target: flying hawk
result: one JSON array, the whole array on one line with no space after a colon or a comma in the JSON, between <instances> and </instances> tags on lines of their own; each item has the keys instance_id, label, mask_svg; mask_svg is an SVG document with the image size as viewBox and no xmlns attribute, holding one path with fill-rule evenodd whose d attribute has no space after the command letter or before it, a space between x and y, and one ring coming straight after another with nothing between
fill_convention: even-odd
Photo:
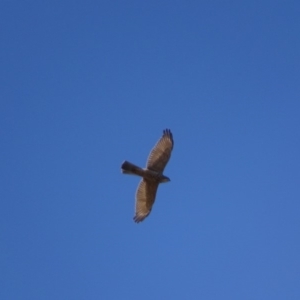
<instances>
[{"instance_id":1,"label":"flying hawk","mask_svg":"<svg viewBox=\"0 0 300 300\"><path fill-rule=\"evenodd\" d=\"M150 213L155 200L157 189L159 184L170 181L170 179L163 174L164 169L170 158L174 143L172 134L169 129L163 130L163 135L151 151L147 161L146 168L141 168L127 161L124 161L121 168L123 174L129 174L136 175L142 177L136 192L135 212L134 221L138 223L144 220Z\"/></svg>"}]
</instances>

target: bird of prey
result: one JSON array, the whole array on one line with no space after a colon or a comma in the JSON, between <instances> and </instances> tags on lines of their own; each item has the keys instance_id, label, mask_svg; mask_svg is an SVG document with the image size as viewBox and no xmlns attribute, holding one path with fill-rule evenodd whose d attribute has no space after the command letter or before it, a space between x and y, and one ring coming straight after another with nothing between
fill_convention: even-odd
<instances>
[{"instance_id":1,"label":"bird of prey","mask_svg":"<svg viewBox=\"0 0 300 300\"><path fill-rule=\"evenodd\" d=\"M159 184L170 181L168 177L163 174L164 169L170 158L174 143L172 134L169 129L163 130L163 135L153 148L150 153L146 164L146 168L141 168L125 160L121 166L121 170L123 174L127 174L136 175L142 177L136 192L135 211L134 221L138 223L144 220L150 213L155 200L157 189Z\"/></svg>"}]
</instances>

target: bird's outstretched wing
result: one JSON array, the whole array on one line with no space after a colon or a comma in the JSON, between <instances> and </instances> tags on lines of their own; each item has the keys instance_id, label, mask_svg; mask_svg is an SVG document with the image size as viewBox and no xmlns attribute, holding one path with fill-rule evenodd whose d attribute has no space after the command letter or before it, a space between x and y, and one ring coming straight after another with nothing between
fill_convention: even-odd
<instances>
[{"instance_id":1,"label":"bird's outstretched wing","mask_svg":"<svg viewBox=\"0 0 300 300\"><path fill-rule=\"evenodd\" d=\"M150 213L155 200L157 190L158 186L158 182L150 181L146 179L142 179L139 184L136 194L135 211L134 221L138 223L144 220Z\"/></svg>"},{"instance_id":2,"label":"bird's outstretched wing","mask_svg":"<svg viewBox=\"0 0 300 300\"><path fill-rule=\"evenodd\" d=\"M170 158L171 154L174 144L173 137L171 132L168 128L163 131L163 135L151 151L147 161L147 168L158 172L163 172L164 169Z\"/></svg>"}]
</instances>

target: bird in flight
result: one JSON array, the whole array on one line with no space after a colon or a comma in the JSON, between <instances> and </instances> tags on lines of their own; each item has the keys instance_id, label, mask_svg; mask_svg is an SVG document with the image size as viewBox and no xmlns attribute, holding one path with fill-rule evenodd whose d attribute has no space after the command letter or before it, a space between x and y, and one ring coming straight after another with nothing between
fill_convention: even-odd
<instances>
[{"instance_id":1,"label":"bird in flight","mask_svg":"<svg viewBox=\"0 0 300 300\"><path fill-rule=\"evenodd\" d=\"M150 213L155 200L157 190L159 183L169 182L170 180L167 176L163 175L164 169L170 158L171 154L174 144L172 133L169 129L165 129L162 136L151 151L146 164L146 168L141 168L127 161L124 161L121 166L121 170L123 174L127 174L136 175L142 177L136 192L135 211L134 221L138 223L144 220Z\"/></svg>"}]
</instances>

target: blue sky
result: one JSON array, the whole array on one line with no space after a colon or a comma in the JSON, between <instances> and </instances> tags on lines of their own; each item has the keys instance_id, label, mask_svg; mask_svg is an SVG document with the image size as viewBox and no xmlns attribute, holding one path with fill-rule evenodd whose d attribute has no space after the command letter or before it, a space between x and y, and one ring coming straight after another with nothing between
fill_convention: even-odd
<instances>
[{"instance_id":1,"label":"blue sky","mask_svg":"<svg viewBox=\"0 0 300 300\"><path fill-rule=\"evenodd\" d=\"M207 300L300 299L300 99L300 1L12 1L3 0L0 5L1 66L0 71L0 182L0 299L203 299ZM139 225L133 222L135 190L140 179L120 174L120 165L125 159L144 167L149 152L166 128L171 128L176 145L165 173L172 181L160 187L151 215Z\"/></svg>"}]
</instances>

